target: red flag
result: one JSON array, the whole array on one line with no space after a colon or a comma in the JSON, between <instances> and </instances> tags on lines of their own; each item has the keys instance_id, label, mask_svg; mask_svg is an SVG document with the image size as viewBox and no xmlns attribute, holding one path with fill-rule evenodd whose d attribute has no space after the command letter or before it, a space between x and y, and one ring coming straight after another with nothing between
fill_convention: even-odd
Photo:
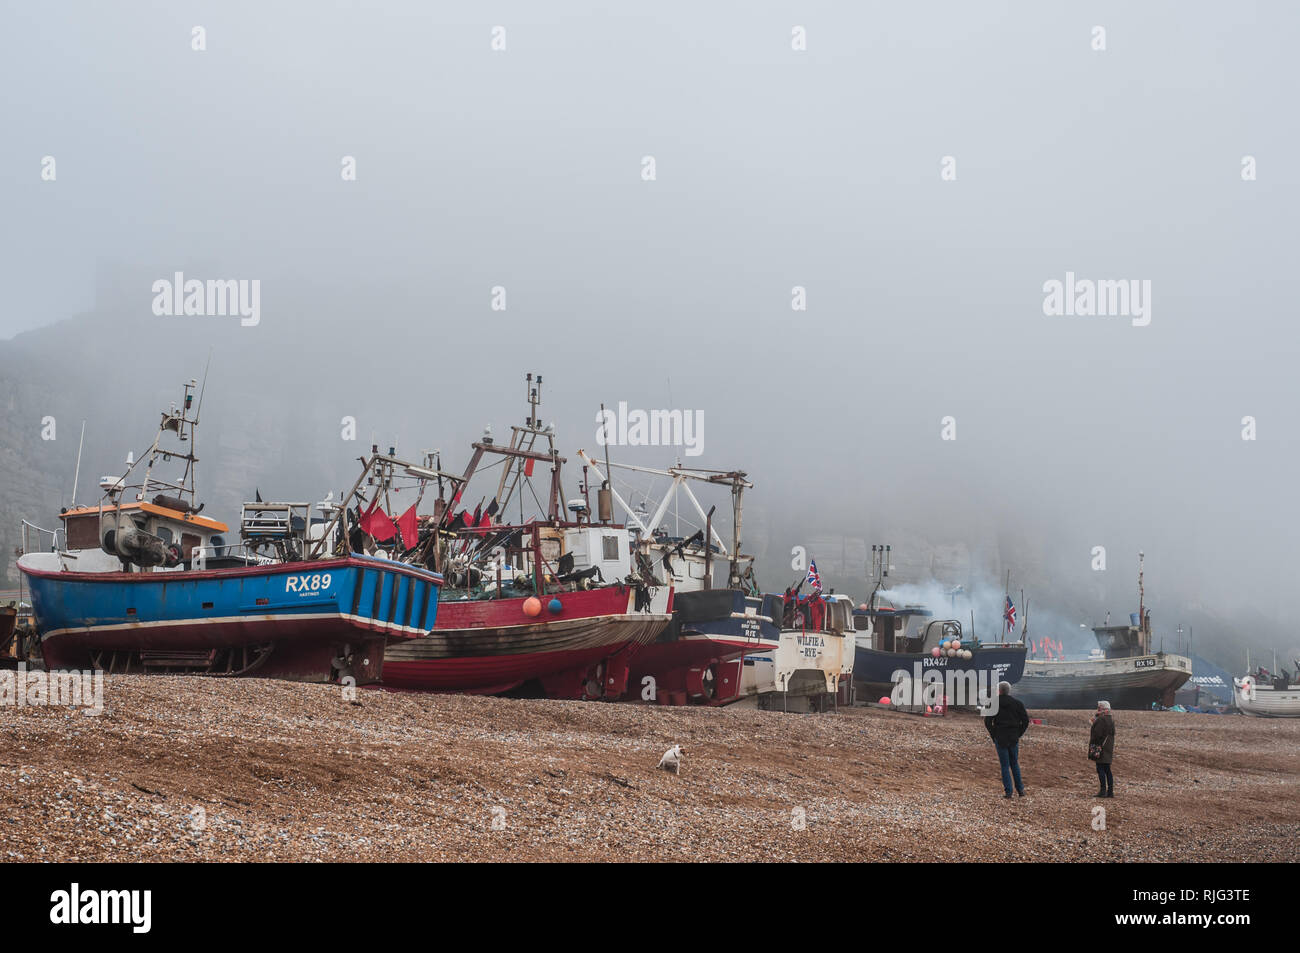
<instances>
[{"instance_id":1,"label":"red flag","mask_svg":"<svg viewBox=\"0 0 1300 953\"><path fill-rule=\"evenodd\" d=\"M389 540L395 535L396 529L394 525L387 515L378 508L378 501L377 496L367 511L361 515L360 522L361 529L376 540L381 542Z\"/></svg>"},{"instance_id":2,"label":"red flag","mask_svg":"<svg viewBox=\"0 0 1300 953\"><path fill-rule=\"evenodd\" d=\"M400 532L402 544L407 550L414 547L418 540L418 531L417 504L412 504L396 521L397 527Z\"/></svg>"},{"instance_id":3,"label":"red flag","mask_svg":"<svg viewBox=\"0 0 1300 953\"><path fill-rule=\"evenodd\" d=\"M524 474L527 478L533 476L535 460L534 458L528 458L525 464Z\"/></svg>"}]
</instances>

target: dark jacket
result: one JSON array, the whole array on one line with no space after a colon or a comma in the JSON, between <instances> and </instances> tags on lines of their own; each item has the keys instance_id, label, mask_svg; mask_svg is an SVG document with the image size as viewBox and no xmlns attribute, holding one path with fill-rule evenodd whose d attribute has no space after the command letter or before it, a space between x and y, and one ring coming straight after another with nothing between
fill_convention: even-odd
<instances>
[{"instance_id":1,"label":"dark jacket","mask_svg":"<svg viewBox=\"0 0 1300 953\"><path fill-rule=\"evenodd\" d=\"M1001 747L1010 747L1015 744L1028 728L1030 721L1028 714L1022 702L1008 694L998 696L998 711L993 715L984 717L985 726L994 742Z\"/></svg>"},{"instance_id":2,"label":"dark jacket","mask_svg":"<svg viewBox=\"0 0 1300 953\"><path fill-rule=\"evenodd\" d=\"M1110 714L1096 716L1091 726L1089 744L1102 744L1102 755L1098 762L1107 764L1112 763L1115 737L1115 728L1113 719Z\"/></svg>"}]
</instances>

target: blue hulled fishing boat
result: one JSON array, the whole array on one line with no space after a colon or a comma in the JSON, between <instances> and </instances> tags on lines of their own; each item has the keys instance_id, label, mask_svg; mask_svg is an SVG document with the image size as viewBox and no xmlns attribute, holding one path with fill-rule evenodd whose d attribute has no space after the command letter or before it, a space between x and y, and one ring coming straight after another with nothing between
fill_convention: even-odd
<instances>
[{"instance_id":1,"label":"blue hulled fishing boat","mask_svg":"<svg viewBox=\"0 0 1300 953\"><path fill-rule=\"evenodd\" d=\"M133 484L134 456L122 478L103 478L104 498L96 505L64 509L59 530L48 531L24 521L20 567L28 587L43 661L51 669L102 669L109 672L157 672L272 676L299 680L372 682L380 679L386 643L425 636L435 623L442 575L414 562L368 556L358 551L370 538L362 527L376 528L379 501L402 476L422 483L441 474L373 451L351 492L340 501L317 504L323 515L313 518L309 504L254 502L243 505L238 544L226 543L227 525L202 515L194 487L198 414L189 382L181 405L165 412L152 447L140 456L144 477ZM419 551L414 507L399 524L407 550ZM180 475L166 481L155 470L167 462L182 467ZM375 487L375 498L362 519L362 487ZM356 499L356 520L350 521L349 501Z\"/></svg>"}]
</instances>

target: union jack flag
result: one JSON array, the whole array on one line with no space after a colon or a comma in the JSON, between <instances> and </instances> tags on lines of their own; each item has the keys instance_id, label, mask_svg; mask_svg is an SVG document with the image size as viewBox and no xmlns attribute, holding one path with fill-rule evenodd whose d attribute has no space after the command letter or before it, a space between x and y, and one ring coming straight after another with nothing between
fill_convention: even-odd
<instances>
[{"instance_id":1,"label":"union jack flag","mask_svg":"<svg viewBox=\"0 0 1300 953\"><path fill-rule=\"evenodd\" d=\"M1014 630L1016 610L1014 604L1008 595L1006 598L1006 607L1004 611L1004 617L1006 630L1009 634Z\"/></svg>"},{"instance_id":2,"label":"union jack flag","mask_svg":"<svg viewBox=\"0 0 1300 953\"><path fill-rule=\"evenodd\" d=\"M813 591L820 592L822 587L821 580L815 565L815 559L810 564L807 577L807 581Z\"/></svg>"}]
</instances>

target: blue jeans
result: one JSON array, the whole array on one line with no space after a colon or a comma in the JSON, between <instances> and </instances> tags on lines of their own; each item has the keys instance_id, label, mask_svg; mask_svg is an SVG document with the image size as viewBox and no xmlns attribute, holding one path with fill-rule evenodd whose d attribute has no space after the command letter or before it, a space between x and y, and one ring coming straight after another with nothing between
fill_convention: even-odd
<instances>
[{"instance_id":1,"label":"blue jeans","mask_svg":"<svg viewBox=\"0 0 1300 953\"><path fill-rule=\"evenodd\" d=\"M1024 787L1021 779L1018 761L1018 741L1007 747L996 744L1001 769L1002 781L1006 795L1011 796L1013 777L1016 792L1023 793Z\"/></svg>"}]
</instances>

